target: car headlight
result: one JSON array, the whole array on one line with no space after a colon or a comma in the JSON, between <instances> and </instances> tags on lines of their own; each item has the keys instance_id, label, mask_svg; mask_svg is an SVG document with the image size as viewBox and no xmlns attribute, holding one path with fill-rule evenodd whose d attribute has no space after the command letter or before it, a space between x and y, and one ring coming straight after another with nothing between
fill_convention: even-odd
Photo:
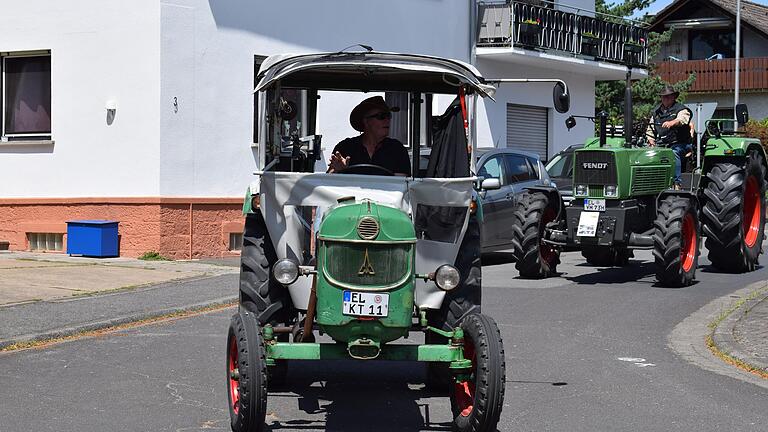
<instances>
[{"instance_id":1,"label":"car headlight","mask_svg":"<svg viewBox=\"0 0 768 432\"><path fill-rule=\"evenodd\" d=\"M604 188L604 193L606 197L617 197L618 195L618 190L616 185L606 185Z\"/></svg>"},{"instance_id":2,"label":"car headlight","mask_svg":"<svg viewBox=\"0 0 768 432\"><path fill-rule=\"evenodd\" d=\"M434 279L437 286L442 290L449 291L455 288L459 285L460 279L460 275L458 271L455 267L450 265L445 264L442 265L436 270Z\"/></svg>"},{"instance_id":3,"label":"car headlight","mask_svg":"<svg viewBox=\"0 0 768 432\"><path fill-rule=\"evenodd\" d=\"M587 196L588 194L588 187L585 185L577 185L575 189L575 195L578 196Z\"/></svg>"},{"instance_id":4,"label":"car headlight","mask_svg":"<svg viewBox=\"0 0 768 432\"><path fill-rule=\"evenodd\" d=\"M289 259L281 259L276 262L273 267L273 275L278 282L284 285L289 285L294 283L297 279L299 275L299 267L297 263Z\"/></svg>"}]
</instances>

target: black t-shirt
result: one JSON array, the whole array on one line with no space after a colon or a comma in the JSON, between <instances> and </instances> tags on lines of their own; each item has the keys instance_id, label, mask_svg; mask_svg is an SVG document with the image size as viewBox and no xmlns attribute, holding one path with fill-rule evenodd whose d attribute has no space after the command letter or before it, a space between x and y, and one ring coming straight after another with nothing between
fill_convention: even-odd
<instances>
[{"instance_id":1,"label":"black t-shirt","mask_svg":"<svg viewBox=\"0 0 768 432\"><path fill-rule=\"evenodd\" d=\"M388 137L384 139L379 147L371 158L363 145L361 136L344 139L334 147L333 153L338 152L345 157L350 157L349 165L366 164L372 164L381 166L391 171L396 174L405 174L409 176L411 172L408 152L400 141Z\"/></svg>"}]
</instances>

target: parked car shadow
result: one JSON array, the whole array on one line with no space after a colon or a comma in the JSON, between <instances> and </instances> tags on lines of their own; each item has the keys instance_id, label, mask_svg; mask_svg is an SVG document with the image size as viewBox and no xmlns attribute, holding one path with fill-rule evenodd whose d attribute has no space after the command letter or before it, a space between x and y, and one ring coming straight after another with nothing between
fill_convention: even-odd
<instances>
[{"instance_id":1,"label":"parked car shadow","mask_svg":"<svg viewBox=\"0 0 768 432\"><path fill-rule=\"evenodd\" d=\"M426 374L425 365L413 363L336 361L292 361L289 366L287 383L282 387L269 392L270 399L288 398L297 400L295 407L301 414L298 419L283 419L283 415L277 414L278 420L267 418L268 430L346 431L363 430L367 432L386 431L451 431L451 422L445 420L450 418L450 406L448 396L428 391L423 385ZM430 404L429 398L443 399L446 403L436 407ZM441 411L437 417L443 421L434 421L432 412L435 408Z\"/></svg>"}]
</instances>

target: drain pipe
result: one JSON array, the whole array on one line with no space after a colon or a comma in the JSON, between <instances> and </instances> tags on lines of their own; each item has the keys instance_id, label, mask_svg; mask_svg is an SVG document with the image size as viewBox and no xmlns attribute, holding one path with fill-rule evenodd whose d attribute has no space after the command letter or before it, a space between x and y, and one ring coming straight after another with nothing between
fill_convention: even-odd
<instances>
[{"instance_id":1,"label":"drain pipe","mask_svg":"<svg viewBox=\"0 0 768 432\"><path fill-rule=\"evenodd\" d=\"M189 257L190 261L192 259L193 249L193 204L190 200L189 207Z\"/></svg>"}]
</instances>

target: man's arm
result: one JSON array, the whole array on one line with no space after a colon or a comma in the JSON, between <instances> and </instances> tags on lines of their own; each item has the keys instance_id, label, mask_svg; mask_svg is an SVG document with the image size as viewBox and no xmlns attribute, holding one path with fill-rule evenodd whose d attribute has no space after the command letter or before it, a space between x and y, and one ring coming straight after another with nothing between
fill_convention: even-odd
<instances>
[{"instance_id":1,"label":"man's arm","mask_svg":"<svg viewBox=\"0 0 768 432\"><path fill-rule=\"evenodd\" d=\"M662 127L667 128L671 128L677 126L688 125L690 121L691 117L691 112L687 109L679 111L675 119L666 122L662 124Z\"/></svg>"}]
</instances>

